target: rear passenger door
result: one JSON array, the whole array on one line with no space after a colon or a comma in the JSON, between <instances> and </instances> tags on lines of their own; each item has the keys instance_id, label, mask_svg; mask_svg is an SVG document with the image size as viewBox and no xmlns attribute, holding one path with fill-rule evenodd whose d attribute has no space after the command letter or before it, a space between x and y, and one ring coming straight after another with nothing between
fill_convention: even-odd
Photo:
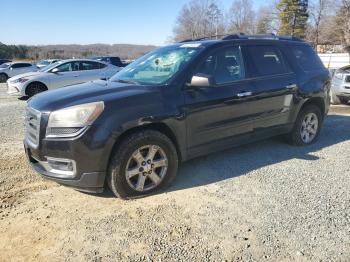
<instances>
[{"instance_id":1,"label":"rear passenger door","mask_svg":"<svg viewBox=\"0 0 350 262\"><path fill-rule=\"evenodd\" d=\"M254 92L256 101L254 105L257 113L254 123L254 131L263 131L272 128L283 128L290 120L291 108L293 104L293 95L297 89L297 84L296 77L285 60L281 51L277 45L248 45L243 48L249 62L247 63L251 82L254 87Z\"/></svg>"},{"instance_id":2,"label":"rear passenger door","mask_svg":"<svg viewBox=\"0 0 350 262\"><path fill-rule=\"evenodd\" d=\"M105 78L107 77L103 75L103 68L107 67L106 66L106 65L99 62L91 61L83 61L80 63L80 67L81 73L80 71L81 78L80 76L81 82L86 82L103 78Z\"/></svg>"}]
</instances>

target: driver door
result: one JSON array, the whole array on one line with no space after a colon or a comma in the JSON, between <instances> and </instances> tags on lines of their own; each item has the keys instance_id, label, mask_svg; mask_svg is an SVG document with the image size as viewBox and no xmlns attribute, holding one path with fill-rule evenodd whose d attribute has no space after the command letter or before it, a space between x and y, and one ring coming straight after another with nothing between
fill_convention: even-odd
<instances>
[{"instance_id":1,"label":"driver door","mask_svg":"<svg viewBox=\"0 0 350 262\"><path fill-rule=\"evenodd\" d=\"M73 62L68 62L60 65L56 67L58 71L52 74L50 80L52 88L58 88L71 85L77 84L83 82L80 78L79 64L78 60Z\"/></svg>"},{"instance_id":2,"label":"driver door","mask_svg":"<svg viewBox=\"0 0 350 262\"><path fill-rule=\"evenodd\" d=\"M254 119L254 87L245 77L245 68L242 54L239 46L227 46L215 50L200 62L193 75L205 75L213 79L214 84L210 86L196 87L187 86L184 92L187 121L188 152L195 155L200 154L204 146L211 149L233 143L236 138L249 133L253 130L252 120Z\"/></svg>"}]
</instances>

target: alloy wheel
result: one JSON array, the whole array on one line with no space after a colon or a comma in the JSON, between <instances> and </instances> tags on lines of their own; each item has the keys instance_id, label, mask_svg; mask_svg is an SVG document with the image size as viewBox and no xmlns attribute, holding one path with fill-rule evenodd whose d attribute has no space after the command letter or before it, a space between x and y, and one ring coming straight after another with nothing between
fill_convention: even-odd
<instances>
[{"instance_id":1,"label":"alloy wheel","mask_svg":"<svg viewBox=\"0 0 350 262\"><path fill-rule=\"evenodd\" d=\"M306 114L303 121L302 122L300 133L302 141L307 144L311 143L315 138L317 134L318 130L319 123L317 115L314 113L310 113Z\"/></svg>"},{"instance_id":2,"label":"alloy wheel","mask_svg":"<svg viewBox=\"0 0 350 262\"><path fill-rule=\"evenodd\" d=\"M164 151L160 146L156 145L147 145L139 148L133 152L127 163L125 173L126 179L130 187L137 191L142 192L151 190L158 186L162 181L166 174L168 166L168 160L166 155Z\"/></svg>"}]
</instances>

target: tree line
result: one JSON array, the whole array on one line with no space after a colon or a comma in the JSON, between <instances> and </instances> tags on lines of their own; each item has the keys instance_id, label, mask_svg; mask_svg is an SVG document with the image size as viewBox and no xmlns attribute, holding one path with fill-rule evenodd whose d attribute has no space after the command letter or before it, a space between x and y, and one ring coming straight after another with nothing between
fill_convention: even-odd
<instances>
[{"instance_id":1,"label":"tree line","mask_svg":"<svg viewBox=\"0 0 350 262\"><path fill-rule=\"evenodd\" d=\"M185 4L178 15L174 29L174 33L173 40L178 41L189 39L194 39L209 36L223 35L229 33L268 34L288 35L298 37L309 42L316 48L321 45L326 46L333 46L338 45L350 53L350 0L267 0L266 3L257 10L254 10L252 0L233 0L229 10L224 10L220 0L192 0L187 4Z\"/></svg>"},{"instance_id":2,"label":"tree line","mask_svg":"<svg viewBox=\"0 0 350 262\"><path fill-rule=\"evenodd\" d=\"M13 59L22 59L37 60L54 58L57 59L80 58L86 58L96 56L110 55L111 56L118 56L122 59L135 59L155 48L155 46L147 45L116 44L112 45L102 44L80 45L53 45L37 46L15 45L6 45L0 42L0 58Z\"/></svg>"}]
</instances>

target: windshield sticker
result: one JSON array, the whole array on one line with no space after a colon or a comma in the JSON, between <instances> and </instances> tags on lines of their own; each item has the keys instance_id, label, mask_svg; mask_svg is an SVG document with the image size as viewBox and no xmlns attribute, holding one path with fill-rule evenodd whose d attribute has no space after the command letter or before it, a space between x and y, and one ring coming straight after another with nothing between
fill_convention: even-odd
<instances>
[{"instance_id":1,"label":"windshield sticker","mask_svg":"<svg viewBox=\"0 0 350 262\"><path fill-rule=\"evenodd\" d=\"M190 43L192 44L187 43L189 44L184 44L179 47L184 48L197 48L201 46L201 44L199 43Z\"/></svg>"}]
</instances>

